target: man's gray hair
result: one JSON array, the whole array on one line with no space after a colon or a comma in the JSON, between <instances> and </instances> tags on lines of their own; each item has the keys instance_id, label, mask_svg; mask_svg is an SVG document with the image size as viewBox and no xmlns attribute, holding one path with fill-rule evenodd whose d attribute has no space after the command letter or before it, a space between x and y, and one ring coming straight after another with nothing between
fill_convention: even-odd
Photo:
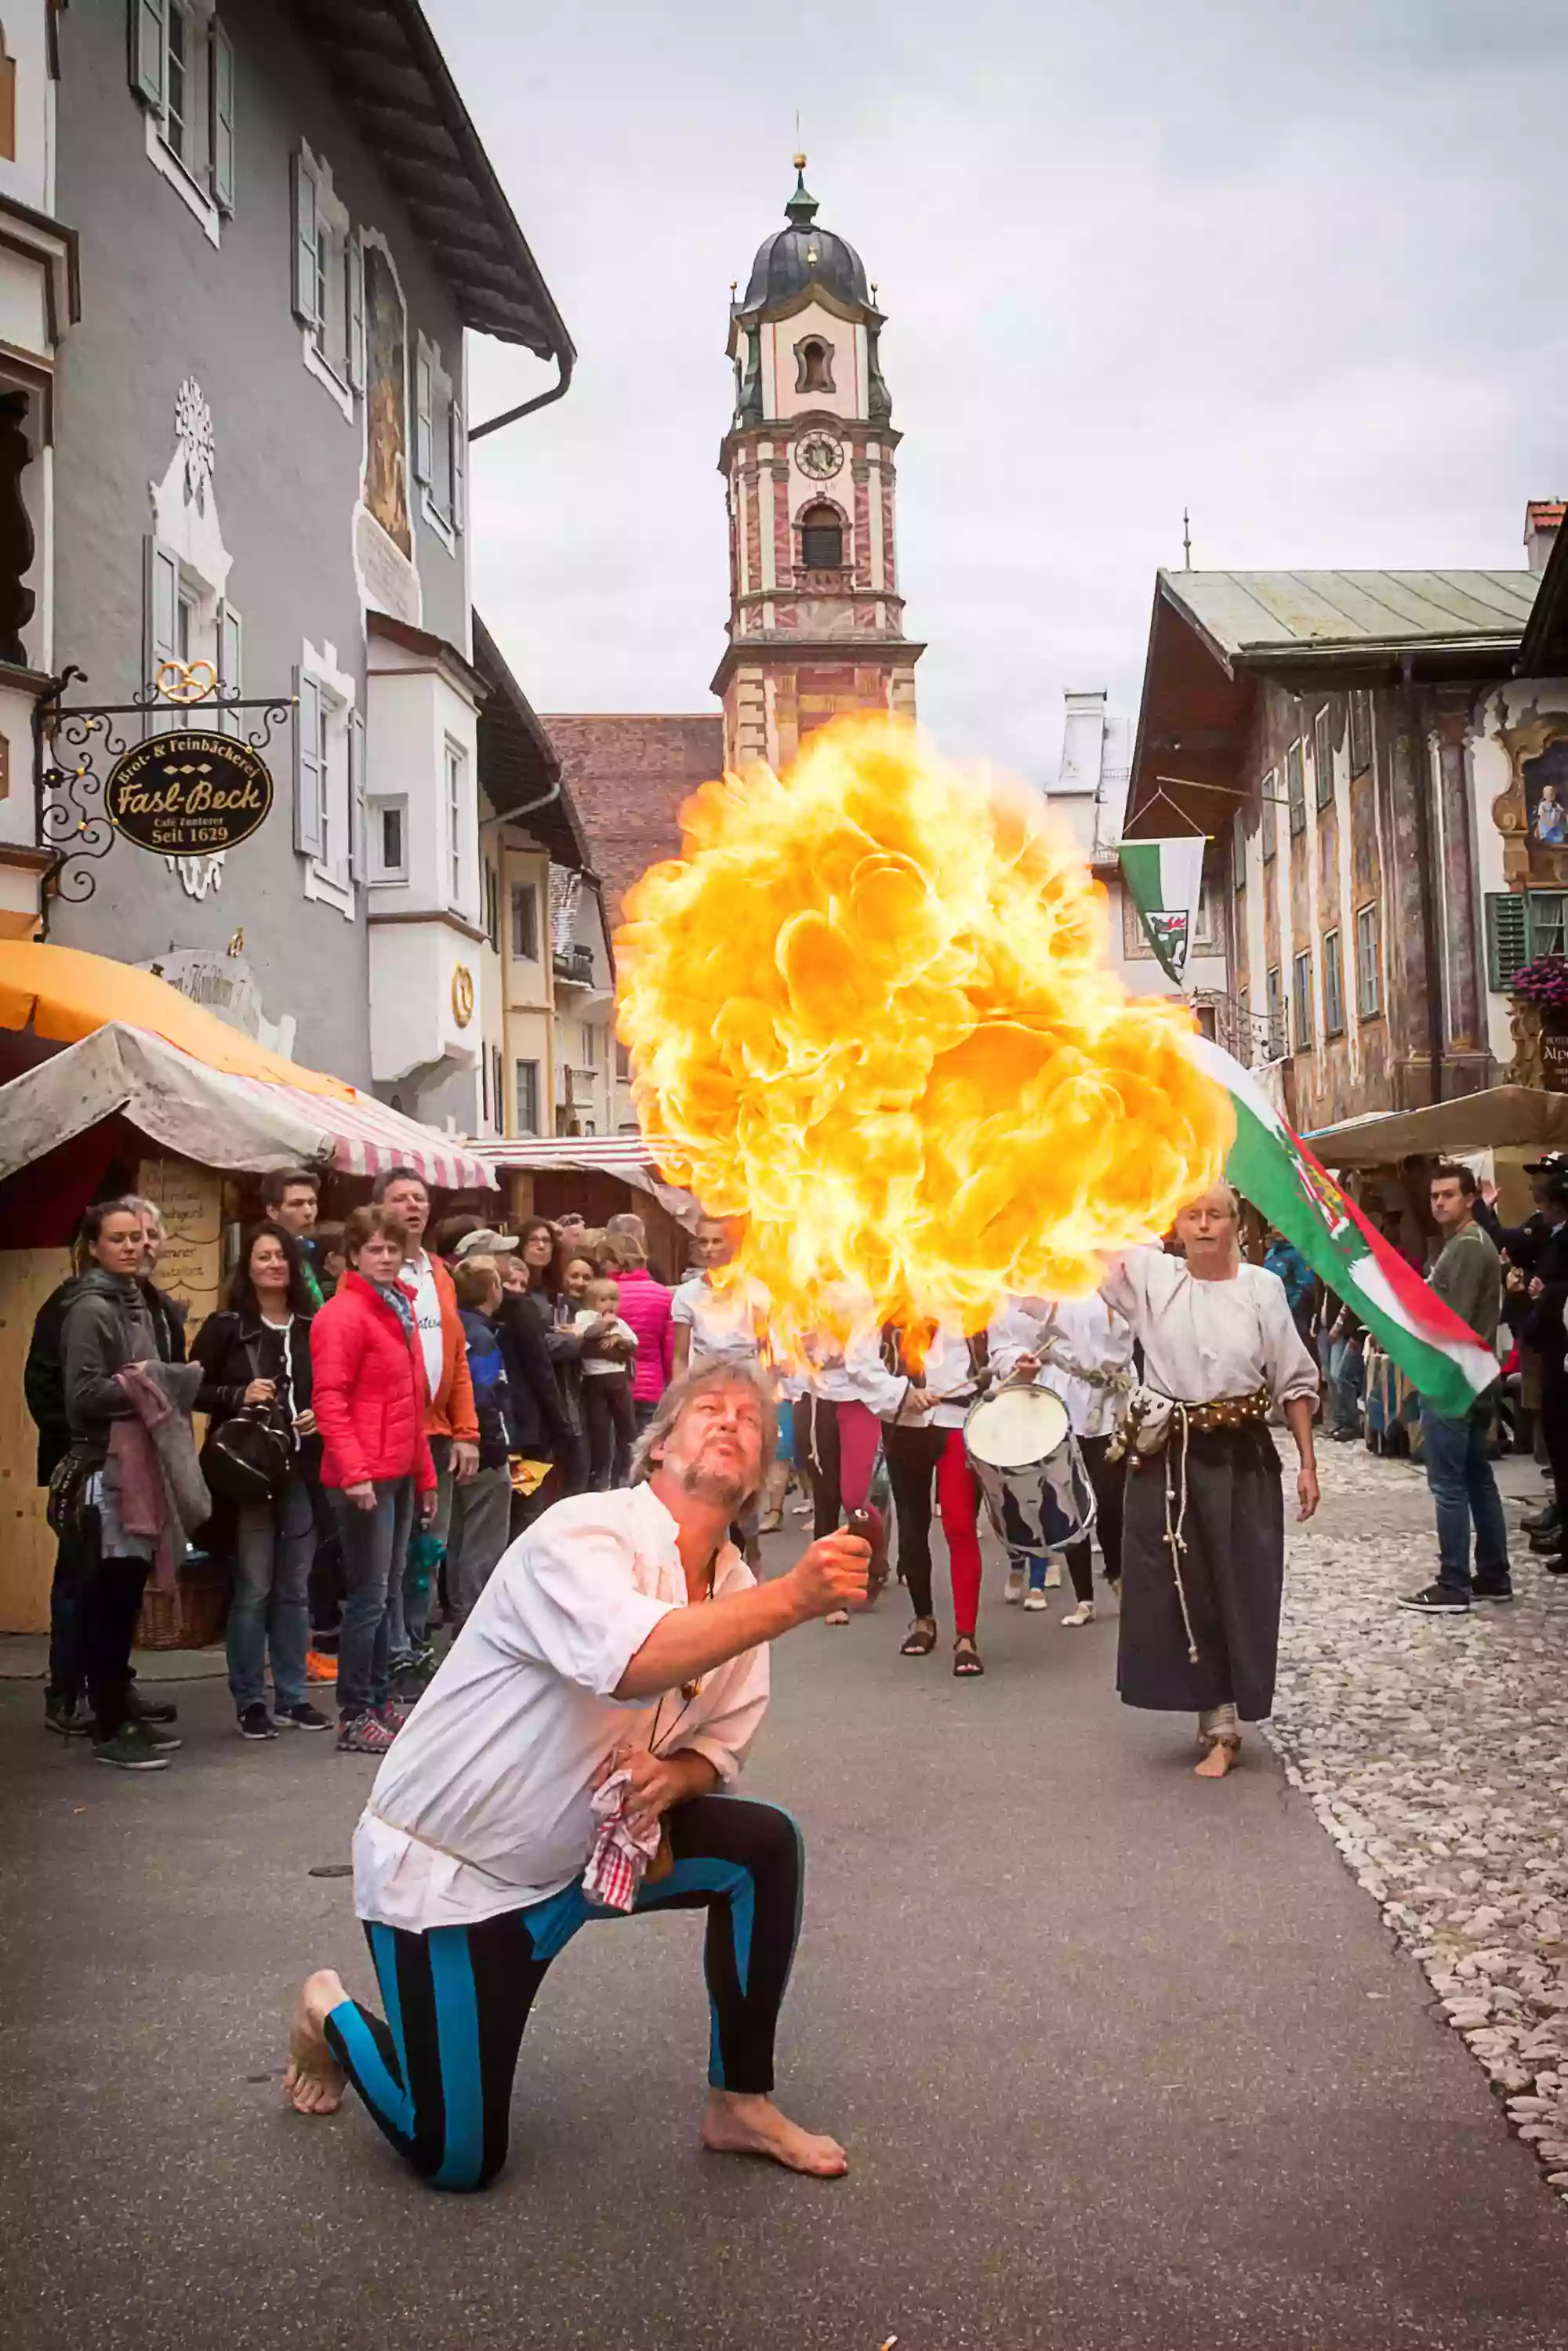
<instances>
[{"instance_id":1,"label":"man's gray hair","mask_svg":"<svg viewBox=\"0 0 1568 2351\"><path fill-rule=\"evenodd\" d=\"M640 1246L645 1246L646 1231L643 1218L634 1212L618 1212L609 1218L604 1228L607 1234L633 1240Z\"/></svg>"},{"instance_id":2,"label":"man's gray hair","mask_svg":"<svg viewBox=\"0 0 1568 2351\"><path fill-rule=\"evenodd\" d=\"M116 1204L123 1208L135 1211L145 1218L150 1218L161 1234L165 1231L165 1220L162 1210L158 1204L143 1196L127 1195L122 1201Z\"/></svg>"},{"instance_id":3,"label":"man's gray hair","mask_svg":"<svg viewBox=\"0 0 1568 2351\"><path fill-rule=\"evenodd\" d=\"M632 1452L630 1482L633 1486L648 1481L657 1465L653 1454L664 1443L688 1405L700 1395L720 1389L743 1389L756 1399L762 1416L762 1447L755 1492L762 1491L773 1462L778 1438L777 1404L771 1386L760 1372L748 1364L713 1359L685 1374L667 1386L649 1423L639 1437Z\"/></svg>"}]
</instances>

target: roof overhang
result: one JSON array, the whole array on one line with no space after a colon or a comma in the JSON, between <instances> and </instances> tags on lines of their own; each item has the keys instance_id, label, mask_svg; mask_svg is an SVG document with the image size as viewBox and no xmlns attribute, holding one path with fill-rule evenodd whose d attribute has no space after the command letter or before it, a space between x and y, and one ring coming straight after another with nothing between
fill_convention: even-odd
<instances>
[{"instance_id":1,"label":"roof overhang","mask_svg":"<svg viewBox=\"0 0 1568 2351\"><path fill-rule=\"evenodd\" d=\"M1522 677L1568 674L1568 528L1559 528L1544 569L1532 610L1518 650L1513 674Z\"/></svg>"},{"instance_id":2,"label":"roof overhang","mask_svg":"<svg viewBox=\"0 0 1568 2351\"><path fill-rule=\"evenodd\" d=\"M371 607L366 613L366 634L371 640L382 639L418 656L424 664L444 673L459 692L477 705L482 705L489 689L472 664L448 641ZM394 670L382 674L399 674Z\"/></svg>"},{"instance_id":3,"label":"roof overhang","mask_svg":"<svg viewBox=\"0 0 1568 2351\"><path fill-rule=\"evenodd\" d=\"M573 346L514 213L479 139L418 0L293 0L298 29L320 55L340 102L398 199L466 328L558 360L568 376L575 357Z\"/></svg>"},{"instance_id":4,"label":"roof overhang","mask_svg":"<svg viewBox=\"0 0 1568 2351\"><path fill-rule=\"evenodd\" d=\"M848 323L862 323L876 329L885 323L885 315L869 304L851 302L813 278L794 294L776 303L758 303L747 308L737 306L732 308L728 356L735 357L737 333L763 323L783 322L811 307L819 307Z\"/></svg>"},{"instance_id":5,"label":"roof overhang","mask_svg":"<svg viewBox=\"0 0 1568 2351\"><path fill-rule=\"evenodd\" d=\"M589 874L592 864L590 845L566 784L560 756L476 611L472 619L475 664L486 693L477 723L478 783L497 815L520 822L562 868Z\"/></svg>"}]
</instances>

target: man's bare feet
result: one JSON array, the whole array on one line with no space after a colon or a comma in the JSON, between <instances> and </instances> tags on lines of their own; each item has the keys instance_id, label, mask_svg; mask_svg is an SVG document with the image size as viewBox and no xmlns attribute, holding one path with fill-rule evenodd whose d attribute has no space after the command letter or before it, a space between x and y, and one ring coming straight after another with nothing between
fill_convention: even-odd
<instances>
[{"instance_id":1,"label":"man's bare feet","mask_svg":"<svg viewBox=\"0 0 1568 2351\"><path fill-rule=\"evenodd\" d=\"M346 2077L331 2054L322 2029L326 2016L348 1996L339 1976L329 1970L314 1972L302 1985L292 2021L290 2038L290 2060L284 2080L285 2094L297 2112L307 2116L328 2115L339 2109L346 2085Z\"/></svg>"},{"instance_id":2,"label":"man's bare feet","mask_svg":"<svg viewBox=\"0 0 1568 2351\"><path fill-rule=\"evenodd\" d=\"M1195 1767L1196 1775L1212 1779L1222 1779L1238 1762L1239 1756L1239 1740L1216 1739L1211 1742L1206 1754Z\"/></svg>"},{"instance_id":3,"label":"man's bare feet","mask_svg":"<svg viewBox=\"0 0 1568 2351\"><path fill-rule=\"evenodd\" d=\"M810 2134L784 2116L768 2097L710 2090L702 2126L702 2142L711 2151L737 2153L768 2158L793 2171L823 2178L842 2176L849 2169L846 2153L832 2138Z\"/></svg>"}]
</instances>

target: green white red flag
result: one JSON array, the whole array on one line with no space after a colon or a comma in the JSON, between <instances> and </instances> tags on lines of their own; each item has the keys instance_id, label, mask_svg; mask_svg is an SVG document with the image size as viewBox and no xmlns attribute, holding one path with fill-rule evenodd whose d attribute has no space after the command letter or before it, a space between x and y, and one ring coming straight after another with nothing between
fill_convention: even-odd
<instances>
[{"instance_id":1,"label":"green white red flag","mask_svg":"<svg viewBox=\"0 0 1568 2351\"><path fill-rule=\"evenodd\" d=\"M1335 1184L1239 1062L1210 1040L1195 1036L1187 1040L1193 1059L1231 1097L1237 1133L1227 1161L1226 1175L1246 1199L1299 1250L1318 1275L1367 1326L1424 1399L1439 1414L1458 1417L1500 1376L1494 1353L1432 1291Z\"/></svg>"},{"instance_id":2,"label":"green white red flag","mask_svg":"<svg viewBox=\"0 0 1568 2351\"><path fill-rule=\"evenodd\" d=\"M1123 841L1117 852L1123 880L1134 902L1145 937L1166 976L1179 987L1197 931L1207 841L1201 833L1175 839Z\"/></svg>"}]
</instances>

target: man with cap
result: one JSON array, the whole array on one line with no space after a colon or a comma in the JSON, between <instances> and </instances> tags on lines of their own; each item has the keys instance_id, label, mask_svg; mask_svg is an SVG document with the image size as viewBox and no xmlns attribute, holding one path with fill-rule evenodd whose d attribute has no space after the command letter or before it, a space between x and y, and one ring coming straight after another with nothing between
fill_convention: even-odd
<instances>
[{"instance_id":1,"label":"man with cap","mask_svg":"<svg viewBox=\"0 0 1568 2351\"><path fill-rule=\"evenodd\" d=\"M1531 1550L1547 1557L1552 1572L1568 1572L1563 1554L1568 1538L1568 1337L1563 1311L1568 1307L1568 1154L1553 1153L1526 1165L1536 1207L1521 1228L1503 1229L1500 1241L1508 1263L1508 1301L1524 1311L1511 1317L1521 1352L1534 1356L1539 1365L1541 1430L1553 1486L1553 1499L1535 1519L1524 1521Z\"/></svg>"}]
</instances>

